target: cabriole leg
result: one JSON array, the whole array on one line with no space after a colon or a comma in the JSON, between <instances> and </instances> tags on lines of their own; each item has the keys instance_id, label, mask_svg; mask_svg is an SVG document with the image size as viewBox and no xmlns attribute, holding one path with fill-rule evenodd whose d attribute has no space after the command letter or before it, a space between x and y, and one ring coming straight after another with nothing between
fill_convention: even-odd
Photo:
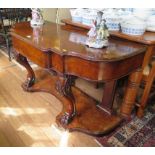
<instances>
[{"instance_id":1,"label":"cabriole leg","mask_svg":"<svg viewBox=\"0 0 155 155\"><path fill-rule=\"evenodd\" d=\"M14 54L15 56L16 61L20 64L26 68L27 72L28 72L26 81L22 84L22 86L25 91L29 91L29 88L34 84L35 80L35 76L34 72L28 62L26 58L25 56L24 58L24 56L20 54L15 52Z\"/></svg>"}]
</instances>

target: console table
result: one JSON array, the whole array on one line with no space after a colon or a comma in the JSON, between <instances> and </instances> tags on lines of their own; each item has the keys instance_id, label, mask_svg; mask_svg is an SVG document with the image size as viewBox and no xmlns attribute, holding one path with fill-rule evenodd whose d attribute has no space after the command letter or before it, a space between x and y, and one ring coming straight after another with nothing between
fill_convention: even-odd
<instances>
[{"instance_id":1,"label":"console table","mask_svg":"<svg viewBox=\"0 0 155 155\"><path fill-rule=\"evenodd\" d=\"M54 23L47 22L41 27L31 27L29 22L21 22L14 25L11 30L12 41L16 60L27 69L28 72L26 81L22 85L23 89L30 92L41 91L50 93L58 98L62 102L63 106L62 112L56 117L56 121L59 126L69 130L70 131L78 130L92 135L100 135L109 132L119 125L122 120L121 115L113 115L113 103L117 81L122 77L129 75L129 90L126 95L124 103L122 107L122 114L127 112L131 114L132 109L134 105L134 97L138 88L142 72L141 68L146 49L146 47L137 43L113 38L109 39L109 44L108 48L98 49L89 48L83 44L87 38L86 31L77 29L71 27L69 28L63 25L58 25ZM102 102L98 105L96 101L74 86L74 82L77 76L78 77L94 82L104 82L105 84ZM39 66L43 68L36 76L33 70L27 60L28 59L35 63ZM47 70L45 74L41 74L43 69ZM55 73L52 76L49 72Z\"/></svg>"}]
</instances>

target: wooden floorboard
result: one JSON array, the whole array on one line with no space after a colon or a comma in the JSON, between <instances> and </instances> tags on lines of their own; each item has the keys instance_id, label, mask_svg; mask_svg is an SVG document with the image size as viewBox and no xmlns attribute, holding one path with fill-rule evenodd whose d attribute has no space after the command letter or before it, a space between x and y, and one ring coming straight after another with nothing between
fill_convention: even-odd
<instances>
[{"instance_id":1,"label":"wooden floorboard","mask_svg":"<svg viewBox=\"0 0 155 155\"><path fill-rule=\"evenodd\" d=\"M77 132L69 133L68 138L68 143L61 144L63 135L60 133L53 127L55 120L56 115L61 111L62 106L59 100L58 100L53 96L49 94L45 93L32 93L24 92L21 87L21 82L25 80L26 75L26 71L21 70L21 68L12 62L9 62L7 58L2 54L0 52L0 146L58 146L62 145L79 147L88 146L100 146L95 142L94 138L85 134Z\"/></svg>"}]
</instances>

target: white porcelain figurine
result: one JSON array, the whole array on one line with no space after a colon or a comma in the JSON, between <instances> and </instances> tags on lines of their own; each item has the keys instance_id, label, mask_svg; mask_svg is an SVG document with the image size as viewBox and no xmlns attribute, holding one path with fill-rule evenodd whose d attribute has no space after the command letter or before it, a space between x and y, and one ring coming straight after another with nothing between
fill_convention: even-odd
<instances>
[{"instance_id":1,"label":"white porcelain figurine","mask_svg":"<svg viewBox=\"0 0 155 155\"><path fill-rule=\"evenodd\" d=\"M32 17L31 24L32 28L34 26L39 26L43 25L44 22L41 10L38 8L33 8L31 9L32 11Z\"/></svg>"},{"instance_id":2,"label":"white porcelain figurine","mask_svg":"<svg viewBox=\"0 0 155 155\"><path fill-rule=\"evenodd\" d=\"M93 20L93 25L88 33L88 37L89 36L87 40L86 41L86 45L90 46L88 47L98 48L102 48L108 46L108 38L109 34L108 29L105 23L105 20L102 19L102 14L104 13L100 12L99 12L97 16L97 18L94 22Z\"/></svg>"}]
</instances>

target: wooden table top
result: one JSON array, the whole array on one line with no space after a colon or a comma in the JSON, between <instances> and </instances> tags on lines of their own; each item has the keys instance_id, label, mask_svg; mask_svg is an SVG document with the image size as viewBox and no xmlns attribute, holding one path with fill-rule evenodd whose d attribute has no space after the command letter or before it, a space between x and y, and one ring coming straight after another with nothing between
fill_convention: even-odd
<instances>
[{"instance_id":1,"label":"wooden table top","mask_svg":"<svg viewBox=\"0 0 155 155\"><path fill-rule=\"evenodd\" d=\"M120 31L110 31L110 35L113 36L120 37L120 38L129 40L141 43L148 45L155 45L155 32L151 32L147 31L141 36L136 36L124 34ZM62 22L66 24L68 24L74 26L80 27L88 30L89 28L90 30L90 27L86 25L76 22L74 22L70 19L63 19Z\"/></svg>"},{"instance_id":2,"label":"wooden table top","mask_svg":"<svg viewBox=\"0 0 155 155\"><path fill-rule=\"evenodd\" d=\"M12 27L11 31L11 35L23 40L24 40L30 44L45 52L50 51L58 53L61 55L70 55L75 56L94 61L118 61L138 54L142 52L145 52L146 48L145 46L129 41L125 40L113 39L114 38L109 39L109 46L106 48L98 49L90 48L84 44L88 36L87 35L87 31L85 30L81 31L81 30L70 29L66 28L65 27L64 25L60 25L53 23L49 22L45 22L45 23L42 27L38 28L38 27L33 28L31 27L29 22L20 22L22 23L17 23Z\"/></svg>"}]
</instances>

